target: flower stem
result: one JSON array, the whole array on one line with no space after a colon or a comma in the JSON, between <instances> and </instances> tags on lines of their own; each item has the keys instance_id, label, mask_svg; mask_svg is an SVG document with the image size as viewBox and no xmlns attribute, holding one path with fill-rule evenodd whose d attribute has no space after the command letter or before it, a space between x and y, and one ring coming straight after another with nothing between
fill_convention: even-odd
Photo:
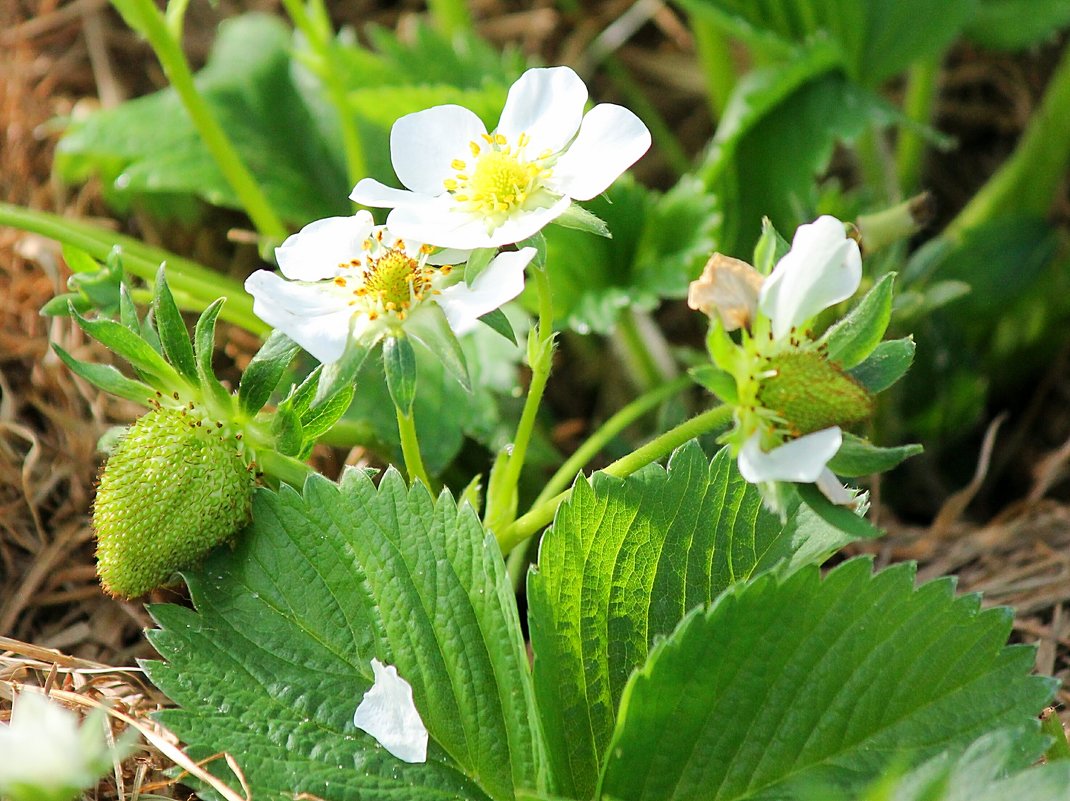
<instances>
[{"instance_id":1,"label":"flower stem","mask_svg":"<svg viewBox=\"0 0 1070 801\"><path fill-rule=\"evenodd\" d=\"M665 433L628 455L614 462L602 471L606 475L623 478L664 456L693 438L725 426L731 420L732 406L721 405L695 416ZM571 488L537 505L505 529L498 538L502 552L506 553L551 522L557 509L571 494Z\"/></svg>"},{"instance_id":2,"label":"flower stem","mask_svg":"<svg viewBox=\"0 0 1070 801\"><path fill-rule=\"evenodd\" d=\"M428 7L437 27L447 36L452 38L455 34L468 32L472 30L472 19L465 0L428 0Z\"/></svg>"},{"instance_id":3,"label":"flower stem","mask_svg":"<svg viewBox=\"0 0 1070 801\"><path fill-rule=\"evenodd\" d=\"M0 225L35 233L82 250L99 261L104 261L116 244L122 249L122 263L124 270L152 284L161 263L166 262L168 282L176 293L190 299L189 308L199 311L220 297L227 297L227 303L223 306L220 317L258 335L265 335L271 329L253 314L252 300L238 283L208 268L165 250L147 245L133 238L98 227L84 221L70 219L46 212L32 210L0 202Z\"/></svg>"},{"instance_id":4,"label":"flower stem","mask_svg":"<svg viewBox=\"0 0 1070 801\"><path fill-rule=\"evenodd\" d=\"M707 89L708 102L713 120L720 120L738 78L731 56L728 38L722 30L699 14L691 14L690 27L694 38L696 50L703 71Z\"/></svg>"},{"instance_id":5,"label":"flower stem","mask_svg":"<svg viewBox=\"0 0 1070 801\"><path fill-rule=\"evenodd\" d=\"M533 503L533 508L538 506L563 490L574 478L577 474L608 442L632 423L660 405L664 401L692 385L693 381L689 376L681 376L671 382L660 385L632 401L612 416L584 442L556 472Z\"/></svg>"},{"instance_id":6,"label":"flower stem","mask_svg":"<svg viewBox=\"0 0 1070 801\"><path fill-rule=\"evenodd\" d=\"M908 119L922 127L929 124L937 96L938 80L943 53L939 53L916 62L907 72L907 83L903 110ZM915 192L920 180L925 143L921 132L905 125L900 127L896 145L895 158L900 190L907 194Z\"/></svg>"},{"instance_id":7,"label":"flower stem","mask_svg":"<svg viewBox=\"0 0 1070 801\"><path fill-rule=\"evenodd\" d=\"M111 0L129 24L147 38L171 85L175 90L207 148L259 233L265 238L282 239L288 232L213 113L197 89L187 59L164 17L151 0Z\"/></svg>"},{"instance_id":8,"label":"flower stem","mask_svg":"<svg viewBox=\"0 0 1070 801\"><path fill-rule=\"evenodd\" d=\"M676 369L668 353L669 349L660 330L645 313L629 308L622 311L617 321L617 325L614 333L617 341L624 350L641 391L646 392L669 380L676 378ZM653 340L656 347L652 348L648 343Z\"/></svg>"},{"instance_id":9,"label":"flower stem","mask_svg":"<svg viewBox=\"0 0 1070 801\"><path fill-rule=\"evenodd\" d=\"M311 466L290 457L283 455L269 447L256 451L256 460L257 466L262 472L288 484L299 490L303 487L306 478L315 472Z\"/></svg>"},{"instance_id":10,"label":"flower stem","mask_svg":"<svg viewBox=\"0 0 1070 801\"><path fill-rule=\"evenodd\" d=\"M414 423L414 416L405 414L400 407L395 407L405 465L411 483L418 478L431 491L432 485L429 479L421 456Z\"/></svg>"}]
</instances>

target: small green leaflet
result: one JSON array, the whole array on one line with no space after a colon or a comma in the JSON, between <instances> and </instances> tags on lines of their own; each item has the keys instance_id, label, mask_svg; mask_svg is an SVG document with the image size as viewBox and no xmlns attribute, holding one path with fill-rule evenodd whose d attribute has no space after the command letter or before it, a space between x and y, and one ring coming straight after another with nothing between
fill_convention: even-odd
<instances>
[{"instance_id":1,"label":"small green leaflet","mask_svg":"<svg viewBox=\"0 0 1070 801\"><path fill-rule=\"evenodd\" d=\"M185 575L197 611L169 605L151 608L160 628L149 636L165 661L146 664L151 677L181 708L162 712L161 719L197 753L226 751L236 756L256 798L290 798L301 792L338 801L388 797L408 801L454 798L509 801L516 787L543 793L547 789L546 758L534 719L533 691L513 594L499 551L467 504L459 508L447 494L434 501L421 484L409 490L398 472L389 470L377 489L362 471L347 471L339 485L314 475L301 493L284 486L278 493L260 490L254 500L253 521L233 549L218 549L200 569ZM431 736L427 763L411 765L398 761L352 724L353 711L371 684L371 658L393 665L413 687L416 705Z\"/></svg>"}]
</instances>

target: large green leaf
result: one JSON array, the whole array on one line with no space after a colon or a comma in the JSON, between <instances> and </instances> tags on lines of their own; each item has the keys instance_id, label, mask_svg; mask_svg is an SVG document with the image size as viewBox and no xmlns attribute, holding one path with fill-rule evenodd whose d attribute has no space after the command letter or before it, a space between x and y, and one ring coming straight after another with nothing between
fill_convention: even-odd
<instances>
[{"instance_id":1,"label":"large green leaf","mask_svg":"<svg viewBox=\"0 0 1070 801\"><path fill-rule=\"evenodd\" d=\"M890 766L909 767L949 748L964 746L994 728L1027 725L1055 690L1053 680L1032 675L1033 648L1005 645L1013 616L1007 608L980 610L977 595L954 598L952 579L941 579L915 589L913 565L898 565L873 576L869 560L857 558L834 569L823 581L817 566L804 568L785 578L770 573L724 593L710 609L694 611L669 638L655 648L625 690L600 789L615 799L704 799L779 799L796 797L798 788L818 781L855 792Z\"/></svg>"},{"instance_id":2,"label":"large green leaf","mask_svg":"<svg viewBox=\"0 0 1070 801\"><path fill-rule=\"evenodd\" d=\"M250 14L224 21L206 67L195 77L199 90L278 213L288 221L302 223L313 218L347 213L350 186L336 148L325 141L305 94L293 81L290 58L291 34L280 19L268 15ZM66 180L79 181L97 173L107 182L111 198L123 204L136 197L196 196L214 205L240 209L239 201L205 147L174 90L167 89L100 112L73 126L59 143L55 167Z\"/></svg>"},{"instance_id":3,"label":"large green leaf","mask_svg":"<svg viewBox=\"0 0 1070 801\"><path fill-rule=\"evenodd\" d=\"M599 237L578 229L552 226L546 230L547 262L554 294L555 318L577 331L607 333L614 329L618 315L626 308L652 310L662 299L685 297L689 281L697 277L716 244L715 233L720 220L714 199L694 178L686 178L664 194L644 188L625 175L605 193L584 205L607 224L613 238ZM528 307L537 308L533 292L529 289Z\"/></svg>"},{"instance_id":4,"label":"large green leaf","mask_svg":"<svg viewBox=\"0 0 1070 801\"><path fill-rule=\"evenodd\" d=\"M534 654L536 695L560 792L573 798L591 798L613 727L618 702L630 673L642 664L655 639L671 632L690 609L710 602L725 588L802 551L806 560L819 560L847 539L801 506L786 526L764 508L758 490L743 480L726 449L709 461L694 441L673 454L667 470L655 465L623 481L596 474L592 483L580 477L542 542L538 566L528 579L529 625Z\"/></svg>"},{"instance_id":5,"label":"large green leaf","mask_svg":"<svg viewBox=\"0 0 1070 801\"><path fill-rule=\"evenodd\" d=\"M196 610L160 605L151 610L161 628L149 636L165 661L147 664L150 676L180 707L163 713L163 720L197 753L228 752L236 757L257 798L291 798L300 793L339 800L365 798L430 799L434 798L511 799L514 787L547 790L544 751L535 722L533 691L514 598L498 548L467 503L459 508L447 494L434 501L421 484L408 490L400 474L388 470L378 489L363 471L346 472L340 486L317 476L308 480L302 494L283 486L277 494L263 489L254 499L253 521L233 549L219 549L202 567L186 576ZM393 665L412 686L415 702L431 737L427 764L408 765L395 759L351 723L354 710L371 683L371 658Z\"/></svg>"}]
</instances>

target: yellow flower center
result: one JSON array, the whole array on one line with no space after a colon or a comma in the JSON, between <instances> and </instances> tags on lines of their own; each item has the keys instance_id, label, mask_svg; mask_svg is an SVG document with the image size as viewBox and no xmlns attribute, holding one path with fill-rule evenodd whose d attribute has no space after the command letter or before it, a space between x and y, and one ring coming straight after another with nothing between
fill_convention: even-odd
<instances>
[{"instance_id":1,"label":"yellow flower center","mask_svg":"<svg viewBox=\"0 0 1070 801\"><path fill-rule=\"evenodd\" d=\"M399 248L390 248L380 257L370 261L365 272L363 286L354 292L371 302L373 319L377 312L396 312L399 318L404 319L405 313L414 303L422 300L431 290L431 279L435 272L433 268L422 265Z\"/></svg>"},{"instance_id":2,"label":"yellow flower center","mask_svg":"<svg viewBox=\"0 0 1070 801\"><path fill-rule=\"evenodd\" d=\"M484 143L470 142L469 147L474 159L470 170L468 162L457 158L451 164L457 175L444 181L445 187L461 205L467 211L499 222L516 209L521 208L541 189L544 182L551 174L548 163L553 155L549 151L532 160L526 158L524 152L529 140L526 134L519 135L515 149L503 134L483 134Z\"/></svg>"}]
</instances>

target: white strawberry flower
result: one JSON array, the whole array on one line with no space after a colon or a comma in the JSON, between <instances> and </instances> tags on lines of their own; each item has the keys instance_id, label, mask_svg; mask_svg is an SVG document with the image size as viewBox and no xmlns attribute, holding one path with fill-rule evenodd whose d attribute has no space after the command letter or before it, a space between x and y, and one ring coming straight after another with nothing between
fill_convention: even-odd
<instances>
[{"instance_id":1,"label":"white strawberry flower","mask_svg":"<svg viewBox=\"0 0 1070 801\"><path fill-rule=\"evenodd\" d=\"M395 666L382 664L378 659L373 658L371 662L374 678L374 684L364 695L354 714L354 725L369 734L392 755L408 763L426 763L427 747L429 736L414 702L412 687L406 680L400 677Z\"/></svg>"},{"instance_id":2,"label":"white strawberry flower","mask_svg":"<svg viewBox=\"0 0 1070 801\"><path fill-rule=\"evenodd\" d=\"M340 360L350 340L372 342L426 313L430 304L438 304L455 334L462 335L476 327L479 318L516 297L524 287L524 269L536 253L533 247L498 254L469 287L461 278L463 271L452 266L465 263L471 251L441 250L409 238L401 238L385 226L376 226L370 212L362 211L350 217L336 217L317 220L290 237L274 252L283 276L265 269L249 276L244 287L254 297L254 313L326 364Z\"/></svg>"},{"instance_id":3,"label":"white strawberry flower","mask_svg":"<svg viewBox=\"0 0 1070 801\"><path fill-rule=\"evenodd\" d=\"M522 241L568 210L572 200L587 200L599 194L648 150L651 140L649 131L637 116L621 106L601 103L584 115L588 92L582 80L568 67L529 69L511 86L498 126L490 134L475 113L458 105L442 105L401 117L392 127L390 141L393 167L405 190L394 189L368 178L359 181L350 197L367 206L392 208L387 224L401 237L420 237L441 246L459 248L487 248Z\"/></svg>"}]
</instances>

